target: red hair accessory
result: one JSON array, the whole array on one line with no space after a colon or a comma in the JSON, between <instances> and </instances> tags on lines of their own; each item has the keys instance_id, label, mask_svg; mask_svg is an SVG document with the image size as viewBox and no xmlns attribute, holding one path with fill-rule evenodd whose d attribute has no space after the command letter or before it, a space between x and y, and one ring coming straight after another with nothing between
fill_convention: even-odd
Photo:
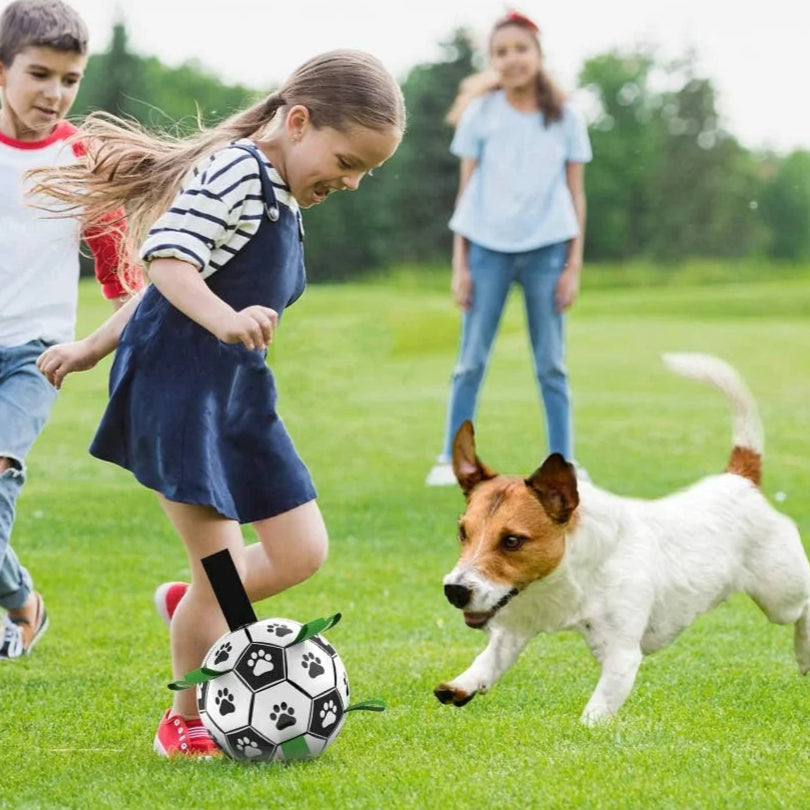
<instances>
[{"instance_id":1,"label":"red hair accessory","mask_svg":"<svg viewBox=\"0 0 810 810\"><path fill-rule=\"evenodd\" d=\"M496 23L495 28L499 28L511 23L519 25L528 28L536 34L540 34L540 28L532 19L516 10L511 10L506 14Z\"/></svg>"}]
</instances>

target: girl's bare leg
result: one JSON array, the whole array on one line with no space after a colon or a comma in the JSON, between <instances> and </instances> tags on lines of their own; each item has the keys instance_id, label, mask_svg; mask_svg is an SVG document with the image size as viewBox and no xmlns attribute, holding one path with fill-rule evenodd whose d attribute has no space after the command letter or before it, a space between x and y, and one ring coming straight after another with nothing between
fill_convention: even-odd
<instances>
[{"instance_id":1,"label":"girl's bare leg","mask_svg":"<svg viewBox=\"0 0 810 810\"><path fill-rule=\"evenodd\" d=\"M317 502L311 501L282 514L252 524L260 541L245 549L240 524L223 517L210 507L172 502L159 494L161 505L184 542L191 570L191 582L188 590L177 606L171 624L172 673L176 680L199 667L213 644L228 628L201 562L202 558L228 548L251 601L258 601L281 592L305 580L319 569L326 558L328 546L327 532ZM198 716L195 689L174 692L173 710L186 718Z\"/></svg>"},{"instance_id":2,"label":"girl's bare leg","mask_svg":"<svg viewBox=\"0 0 810 810\"><path fill-rule=\"evenodd\" d=\"M328 548L328 537L326 528L317 502L313 500L280 515L251 524L260 541L245 549L245 587L251 601L259 601L281 592L307 579L318 570L326 559Z\"/></svg>"},{"instance_id":3,"label":"girl's bare leg","mask_svg":"<svg viewBox=\"0 0 810 810\"><path fill-rule=\"evenodd\" d=\"M188 590L178 605L172 618L170 633L171 639L172 673L175 679L182 678L187 673L200 667L205 656L216 640L227 631L228 627L201 563L201 559L224 549L229 550L238 572L244 581L245 573L245 549L240 525L235 521L223 517L210 507L172 502L159 494L161 505L183 541L187 551L191 572L191 582ZM185 718L198 717L195 689L174 692L173 710Z\"/></svg>"}]
</instances>

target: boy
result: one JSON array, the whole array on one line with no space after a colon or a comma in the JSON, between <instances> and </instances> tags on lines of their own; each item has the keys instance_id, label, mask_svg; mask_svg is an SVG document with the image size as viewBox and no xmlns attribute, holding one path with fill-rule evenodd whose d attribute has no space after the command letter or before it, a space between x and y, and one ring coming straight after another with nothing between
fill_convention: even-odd
<instances>
[{"instance_id":1,"label":"boy","mask_svg":"<svg viewBox=\"0 0 810 810\"><path fill-rule=\"evenodd\" d=\"M42 429L57 393L36 367L36 359L48 345L73 338L78 293L79 241L83 237L95 256L95 273L105 295L118 308L127 294L116 273L122 237L110 231L81 234L76 218L56 218L33 207L25 194L27 170L75 162L82 151L79 144L65 142L77 129L64 119L76 96L88 57L88 31L78 14L61 0L15 0L0 15L0 280L0 606L7 611L0 628L0 660L14 660L28 653L49 626L43 600L9 544L15 513L15 503L26 478L25 457Z\"/></svg>"}]
</instances>

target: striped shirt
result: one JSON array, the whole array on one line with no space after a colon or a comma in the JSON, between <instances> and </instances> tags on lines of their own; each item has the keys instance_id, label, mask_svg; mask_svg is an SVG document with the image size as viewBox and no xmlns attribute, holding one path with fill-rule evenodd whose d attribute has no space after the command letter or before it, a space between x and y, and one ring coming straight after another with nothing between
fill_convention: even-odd
<instances>
[{"instance_id":1,"label":"striped shirt","mask_svg":"<svg viewBox=\"0 0 810 810\"><path fill-rule=\"evenodd\" d=\"M254 157L243 149L230 145L219 150L203 160L188 173L170 209L156 221L141 249L141 257L146 263L159 258L174 258L196 265L205 279L224 266L249 240L257 231L265 212L259 167ZM298 213L298 205L278 172L264 160L278 202ZM238 143L252 144L248 139Z\"/></svg>"}]
</instances>

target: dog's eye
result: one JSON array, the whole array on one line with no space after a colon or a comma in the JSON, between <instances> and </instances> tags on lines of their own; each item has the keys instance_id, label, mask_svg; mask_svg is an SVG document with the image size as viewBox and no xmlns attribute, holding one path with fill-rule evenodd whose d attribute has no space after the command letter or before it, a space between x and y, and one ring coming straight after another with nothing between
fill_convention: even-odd
<instances>
[{"instance_id":1,"label":"dog's eye","mask_svg":"<svg viewBox=\"0 0 810 810\"><path fill-rule=\"evenodd\" d=\"M501 539L500 545L503 550L508 551L515 551L521 548L527 538L514 535L507 535Z\"/></svg>"},{"instance_id":2,"label":"dog's eye","mask_svg":"<svg viewBox=\"0 0 810 810\"><path fill-rule=\"evenodd\" d=\"M467 536L466 531L463 525L459 525L458 532L458 536L459 542L463 544L467 540Z\"/></svg>"}]
</instances>

